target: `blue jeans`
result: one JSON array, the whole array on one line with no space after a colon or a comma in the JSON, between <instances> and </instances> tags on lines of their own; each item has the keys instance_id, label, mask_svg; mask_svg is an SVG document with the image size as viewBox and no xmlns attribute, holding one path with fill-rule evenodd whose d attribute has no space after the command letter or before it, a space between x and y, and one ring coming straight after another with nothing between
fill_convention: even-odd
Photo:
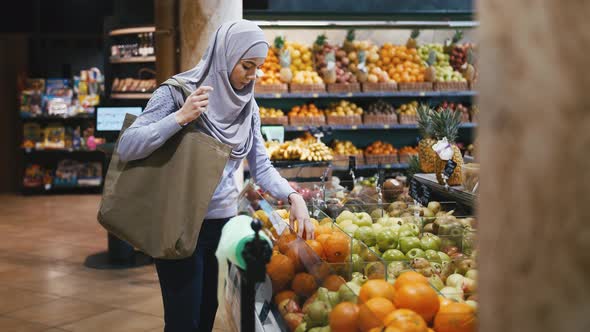
<instances>
[{"instance_id":1,"label":"blue jeans","mask_svg":"<svg viewBox=\"0 0 590 332\"><path fill-rule=\"evenodd\" d=\"M229 219L205 219L200 231L196 249L191 257L178 260L172 260L154 259L161 287L164 309L165 328L163 332L208 332L212 331L218 305L217 296L218 270L218 264L215 254L221 234L222 228Z\"/></svg>"}]
</instances>

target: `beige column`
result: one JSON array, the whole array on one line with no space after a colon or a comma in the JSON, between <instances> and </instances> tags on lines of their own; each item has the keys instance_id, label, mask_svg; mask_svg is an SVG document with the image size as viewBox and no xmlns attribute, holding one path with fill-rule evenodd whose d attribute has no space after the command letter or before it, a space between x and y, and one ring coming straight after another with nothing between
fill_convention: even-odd
<instances>
[{"instance_id":1,"label":"beige column","mask_svg":"<svg viewBox=\"0 0 590 332\"><path fill-rule=\"evenodd\" d=\"M175 31L176 27L177 0L155 0L154 7L156 32L155 36L156 48L156 60L157 83L161 83L178 72L178 58L176 40L177 31Z\"/></svg>"},{"instance_id":2,"label":"beige column","mask_svg":"<svg viewBox=\"0 0 590 332\"><path fill-rule=\"evenodd\" d=\"M242 0L180 0L179 12L180 42L180 70L185 71L195 66L199 61L207 46L211 36L221 24L225 22L242 18Z\"/></svg>"},{"instance_id":3,"label":"beige column","mask_svg":"<svg viewBox=\"0 0 590 332\"><path fill-rule=\"evenodd\" d=\"M590 78L586 73L590 43L590 3L582 1L572 2L542 0L538 1L479 1L481 55L480 96L481 116L481 181L479 246L480 282L480 332L531 332L586 331L590 330L590 154Z\"/></svg>"}]
</instances>

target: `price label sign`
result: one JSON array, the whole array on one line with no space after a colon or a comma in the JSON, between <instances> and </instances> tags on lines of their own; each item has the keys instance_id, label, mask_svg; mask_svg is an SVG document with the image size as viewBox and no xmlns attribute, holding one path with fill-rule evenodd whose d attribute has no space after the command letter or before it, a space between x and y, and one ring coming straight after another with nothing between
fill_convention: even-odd
<instances>
[{"instance_id":1,"label":"price label sign","mask_svg":"<svg viewBox=\"0 0 590 332\"><path fill-rule=\"evenodd\" d=\"M421 184L421 191L420 189L421 194L420 201L422 205L427 206L430 201L431 194L431 190L430 189L427 185L423 184Z\"/></svg>"},{"instance_id":2,"label":"price label sign","mask_svg":"<svg viewBox=\"0 0 590 332\"><path fill-rule=\"evenodd\" d=\"M449 159L446 164L444 169L443 174L448 178L450 178L452 175L457 165L458 164L451 159Z\"/></svg>"},{"instance_id":3,"label":"price label sign","mask_svg":"<svg viewBox=\"0 0 590 332\"><path fill-rule=\"evenodd\" d=\"M415 200L419 202L421 202L421 187L417 180L414 178L413 177L410 181L409 191L409 195Z\"/></svg>"}]
</instances>

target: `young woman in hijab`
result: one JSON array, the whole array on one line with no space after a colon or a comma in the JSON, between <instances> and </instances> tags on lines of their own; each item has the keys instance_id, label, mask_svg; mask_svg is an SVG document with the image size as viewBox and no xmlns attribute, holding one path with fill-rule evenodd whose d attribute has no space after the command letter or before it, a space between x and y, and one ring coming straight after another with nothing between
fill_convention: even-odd
<instances>
[{"instance_id":1,"label":"young woman in hijab","mask_svg":"<svg viewBox=\"0 0 590 332\"><path fill-rule=\"evenodd\" d=\"M269 46L261 29L252 22L242 20L221 25L214 35L202 59L196 67L186 72L176 75L172 79L193 91L185 101L182 92L177 88L165 83L154 92L144 111L121 137L118 147L120 158L125 161L145 158L186 125L194 125L203 132L232 147L231 155L219 184L208 207L208 212L201 228L196 249L191 257L179 260L154 260L161 286L165 315L165 332L212 331L217 307L217 280L218 266L215 254L222 228L227 220L237 214L238 185L235 179L235 174L244 157L248 160L252 177L263 188L269 191L277 198L290 201L291 207L291 219L300 222L300 233L313 234L313 229L304 200L272 166L266 152L260 129L259 107L253 97L254 84L257 71L265 61Z\"/></svg>"}]
</instances>

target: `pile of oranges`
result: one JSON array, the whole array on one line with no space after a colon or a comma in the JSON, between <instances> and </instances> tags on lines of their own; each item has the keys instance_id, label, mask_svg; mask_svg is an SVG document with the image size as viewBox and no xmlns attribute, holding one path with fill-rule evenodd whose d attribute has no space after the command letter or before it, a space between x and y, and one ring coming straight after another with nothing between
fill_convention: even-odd
<instances>
[{"instance_id":1,"label":"pile of oranges","mask_svg":"<svg viewBox=\"0 0 590 332\"><path fill-rule=\"evenodd\" d=\"M412 82L424 82L424 75L426 70L416 49L407 47L403 45L393 45L390 43L385 43L381 48L379 52L380 58L377 63L384 71L388 73L389 77L398 82L403 82L407 83Z\"/></svg>"},{"instance_id":2,"label":"pile of oranges","mask_svg":"<svg viewBox=\"0 0 590 332\"><path fill-rule=\"evenodd\" d=\"M315 104L311 103L300 106L294 106L289 113L289 116L323 116L323 111L317 108Z\"/></svg>"},{"instance_id":3,"label":"pile of oranges","mask_svg":"<svg viewBox=\"0 0 590 332\"><path fill-rule=\"evenodd\" d=\"M259 83L263 85L273 84L277 84L282 83L280 79L280 71L281 67L275 50L272 48L270 48L267 57L264 63L261 68L264 74L261 78L258 79Z\"/></svg>"},{"instance_id":4,"label":"pile of oranges","mask_svg":"<svg viewBox=\"0 0 590 332\"><path fill-rule=\"evenodd\" d=\"M393 155L397 154L397 149L396 149L389 143L385 143L381 141L375 141L369 146L365 149L365 153L369 155Z\"/></svg>"},{"instance_id":5,"label":"pile of oranges","mask_svg":"<svg viewBox=\"0 0 590 332\"><path fill-rule=\"evenodd\" d=\"M457 303L439 296L435 290L428 284L428 279L416 272L410 271L401 274L393 285L383 280L367 280L361 288L358 298L358 304L350 302L343 302L335 306L329 315L329 323L332 331L351 331L372 332L382 331L401 332L405 331L420 332L475 332L477 321L474 309L465 303Z\"/></svg>"}]
</instances>

